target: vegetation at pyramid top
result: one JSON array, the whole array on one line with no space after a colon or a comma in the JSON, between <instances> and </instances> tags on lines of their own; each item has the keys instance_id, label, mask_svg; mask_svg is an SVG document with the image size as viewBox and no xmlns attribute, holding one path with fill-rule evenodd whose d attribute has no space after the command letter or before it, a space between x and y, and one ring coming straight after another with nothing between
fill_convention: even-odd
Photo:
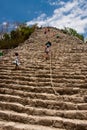
<instances>
[{"instance_id":1,"label":"vegetation at pyramid top","mask_svg":"<svg viewBox=\"0 0 87 130\"><path fill-rule=\"evenodd\" d=\"M67 34L78 37L80 40L84 41L84 36L80 34L74 29L68 27L64 27L66 28L62 29L63 33Z\"/></svg>"},{"instance_id":2,"label":"vegetation at pyramid top","mask_svg":"<svg viewBox=\"0 0 87 130\"><path fill-rule=\"evenodd\" d=\"M9 34L7 33L6 32L3 36L3 39L0 40L0 49L9 49L17 47L20 43L22 43L29 38L29 37L34 31L36 27L36 25L34 25L31 27L24 25L20 25L16 30L12 30Z\"/></svg>"},{"instance_id":3,"label":"vegetation at pyramid top","mask_svg":"<svg viewBox=\"0 0 87 130\"><path fill-rule=\"evenodd\" d=\"M3 37L0 41L0 49L11 49L16 47L21 43L22 43L29 38L30 35L34 32L36 28L40 28L36 25L38 24L36 24L30 27L28 26L25 25L27 24L20 24L16 30L13 30L9 33L4 33ZM77 37L81 40L84 41L84 36L78 33L77 32L76 30L71 28L65 27L66 28L62 29L62 32L68 35L71 35Z\"/></svg>"}]
</instances>

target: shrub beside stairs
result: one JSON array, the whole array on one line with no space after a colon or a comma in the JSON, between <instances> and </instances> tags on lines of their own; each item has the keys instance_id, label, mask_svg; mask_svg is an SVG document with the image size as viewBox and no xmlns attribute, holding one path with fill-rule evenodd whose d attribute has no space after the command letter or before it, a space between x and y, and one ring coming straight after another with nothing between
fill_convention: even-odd
<instances>
[{"instance_id":1,"label":"shrub beside stairs","mask_svg":"<svg viewBox=\"0 0 87 130\"><path fill-rule=\"evenodd\" d=\"M3 61L0 62L0 130L87 130L87 45L82 43L79 39L62 33L61 31L54 28L50 28L50 32L44 35L44 28L40 29L37 29L25 43L16 48L11 50L3 57ZM44 46L47 40L50 40L52 43L51 51L49 60L46 61L44 58ZM12 63L14 56L14 52L18 52L20 57L21 64L20 66L20 70L14 70L14 66ZM56 36L58 33L59 37L57 39Z\"/></svg>"}]
</instances>

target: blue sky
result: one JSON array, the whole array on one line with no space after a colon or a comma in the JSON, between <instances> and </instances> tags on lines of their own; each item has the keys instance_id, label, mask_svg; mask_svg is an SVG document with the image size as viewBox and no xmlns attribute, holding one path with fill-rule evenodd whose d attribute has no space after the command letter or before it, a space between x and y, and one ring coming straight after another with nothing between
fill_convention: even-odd
<instances>
[{"instance_id":1,"label":"blue sky","mask_svg":"<svg viewBox=\"0 0 87 130\"><path fill-rule=\"evenodd\" d=\"M10 24L17 22L26 22L28 26L36 23L40 26L51 26L59 28L70 27L76 29L77 32L83 34L84 34L85 37L87 37L87 1L85 0L0 0L0 25L4 25L7 23L12 23Z\"/></svg>"}]
</instances>

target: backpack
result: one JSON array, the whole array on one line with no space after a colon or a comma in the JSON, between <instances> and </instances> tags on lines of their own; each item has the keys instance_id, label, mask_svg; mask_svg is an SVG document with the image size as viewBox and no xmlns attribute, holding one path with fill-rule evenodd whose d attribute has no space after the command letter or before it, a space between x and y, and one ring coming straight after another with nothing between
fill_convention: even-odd
<instances>
[{"instance_id":1,"label":"backpack","mask_svg":"<svg viewBox=\"0 0 87 130\"><path fill-rule=\"evenodd\" d=\"M51 42L49 40L45 45L48 47L52 46L51 45Z\"/></svg>"}]
</instances>

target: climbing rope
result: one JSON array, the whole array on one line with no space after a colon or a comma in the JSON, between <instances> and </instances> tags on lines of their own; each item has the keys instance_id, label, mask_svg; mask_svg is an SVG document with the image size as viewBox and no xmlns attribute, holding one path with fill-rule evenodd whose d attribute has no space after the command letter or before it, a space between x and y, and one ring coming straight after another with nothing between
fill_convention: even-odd
<instances>
[{"instance_id":1,"label":"climbing rope","mask_svg":"<svg viewBox=\"0 0 87 130\"><path fill-rule=\"evenodd\" d=\"M55 95L59 96L59 95L55 89L54 90L54 86L52 78L52 54L50 54L50 75L51 87ZM37 53L37 52L33 54L31 58L31 63L32 61L32 60ZM41 52L43 51L38 51ZM41 62L43 62L42 60Z\"/></svg>"},{"instance_id":2,"label":"climbing rope","mask_svg":"<svg viewBox=\"0 0 87 130\"><path fill-rule=\"evenodd\" d=\"M54 94L58 96L59 94L57 92L54 88L54 86L52 78L52 54L50 54L50 78L52 90L54 91Z\"/></svg>"}]
</instances>

